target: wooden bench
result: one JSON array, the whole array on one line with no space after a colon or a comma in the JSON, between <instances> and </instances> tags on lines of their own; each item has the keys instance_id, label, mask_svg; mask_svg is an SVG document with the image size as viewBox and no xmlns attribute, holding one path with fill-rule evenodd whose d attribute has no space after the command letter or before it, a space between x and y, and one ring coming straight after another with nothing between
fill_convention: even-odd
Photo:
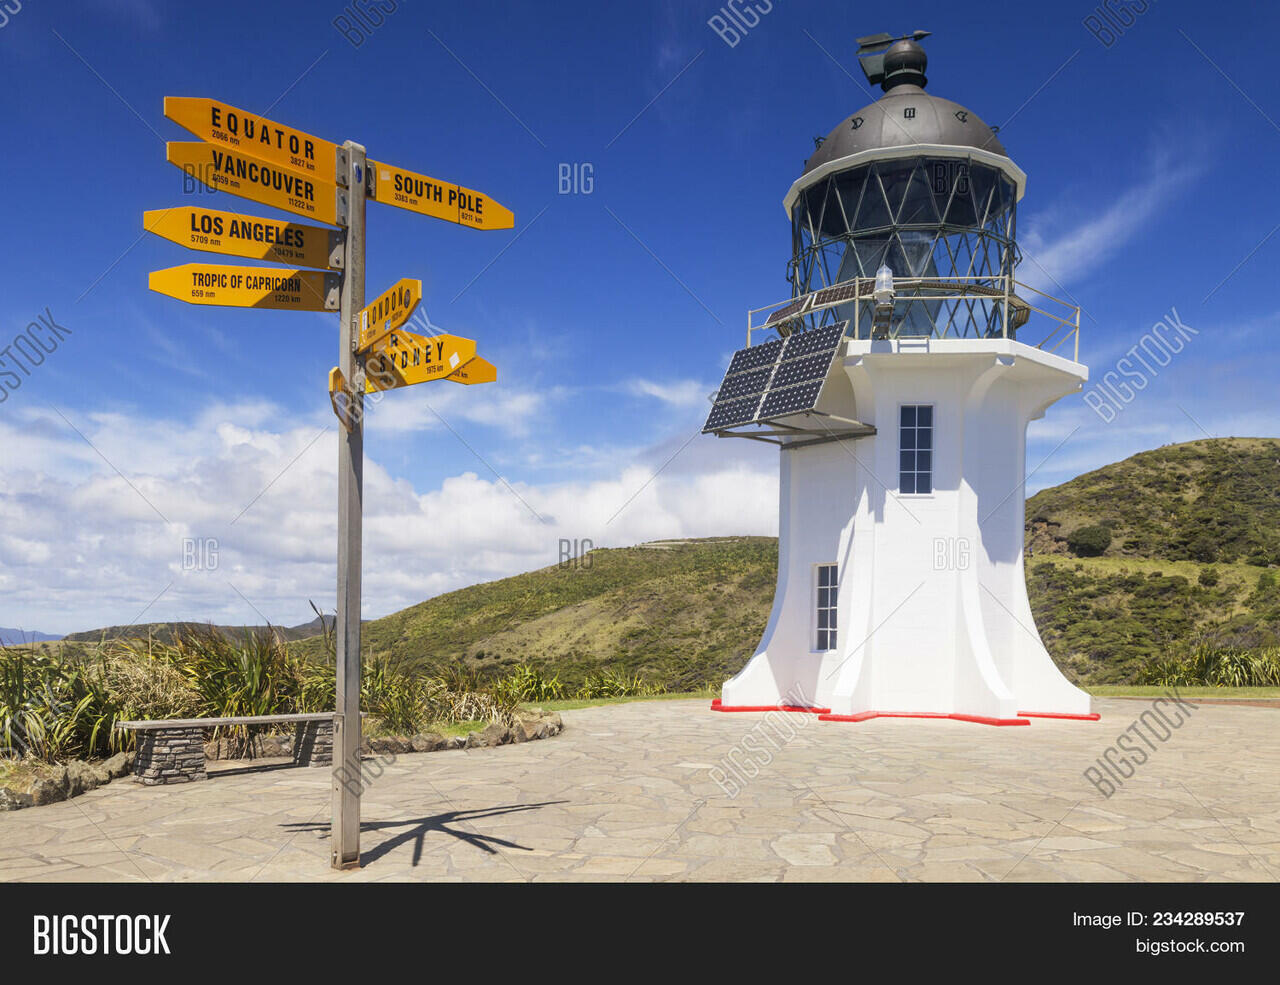
<instances>
[{"instance_id":1,"label":"wooden bench","mask_svg":"<svg viewBox=\"0 0 1280 985\"><path fill-rule=\"evenodd\" d=\"M137 732L137 750L133 771L135 781L148 785L180 783L206 779L204 743L204 730L221 726L296 724L293 752L294 764L317 767L331 765L333 760L334 712L321 713L189 719L128 721L114 723L116 729Z\"/></svg>"}]
</instances>

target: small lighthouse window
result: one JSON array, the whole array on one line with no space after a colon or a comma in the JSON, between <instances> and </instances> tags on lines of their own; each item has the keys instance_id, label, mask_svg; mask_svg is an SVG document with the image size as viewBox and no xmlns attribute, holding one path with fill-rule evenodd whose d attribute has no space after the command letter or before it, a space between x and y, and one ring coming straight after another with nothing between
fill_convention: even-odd
<instances>
[{"instance_id":1,"label":"small lighthouse window","mask_svg":"<svg viewBox=\"0 0 1280 985\"><path fill-rule=\"evenodd\" d=\"M822 651L837 649L837 614L838 566L834 564L823 564L816 567L817 584L816 589L816 649Z\"/></svg>"},{"instance_id":2,"label":"small lighthouse window","mask_svg":"<svg viewBox=\"0 0 1280 985\"><path fill-rule=\"evenodd\" d=\"M932 465L933 435L932 405L903 405L900 410L900 457L899 490L905 494L927 494L932 492Z\"/></svg>"}]
</instances>

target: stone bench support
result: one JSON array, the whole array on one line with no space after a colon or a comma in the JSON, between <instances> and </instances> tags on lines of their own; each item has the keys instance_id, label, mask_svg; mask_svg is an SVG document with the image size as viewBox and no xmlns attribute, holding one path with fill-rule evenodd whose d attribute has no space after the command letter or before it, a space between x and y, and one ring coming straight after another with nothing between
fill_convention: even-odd
<instances>
[{"instance_id":1,"label":"stone bench support","mask_svg":"<svg viewBox=\"0 0 1280 985\"><path fill-rule=\"evenodd\" d=\"M334 729L332 719L321 722L301 722L297 724L293 748L294 761L296 765L316 767L332 766L333 760Z\"/></svg>"},{"instance_id":2,"label":"stone bench support","mask_svg":"<svg viewBox=\"0 0 1280 985\"><path fill-rule=\"evenodd\" d=\"M204 748L203 732L202 728L180 728L147 730L139 735L133 772L135 781L148 785L157 785L188 782L207 779Z\"/></svg>"}]
</instances>

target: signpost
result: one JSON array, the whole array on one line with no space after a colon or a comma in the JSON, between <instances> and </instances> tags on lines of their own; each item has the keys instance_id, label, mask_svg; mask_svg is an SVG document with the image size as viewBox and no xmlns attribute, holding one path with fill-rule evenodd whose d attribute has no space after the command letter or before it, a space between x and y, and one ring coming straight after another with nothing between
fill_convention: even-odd
<instances>
[{"instance_id":1,"label":"signpost","mask_svg":"<svg viewBox=\"0 0 1280 985\"><path fill-rule=\"evenodd\" d=\"M420 301L422 292L421 281L407 278L399 281L362 310L359 315L359 336L356 351L364 353L393 330L399 328L408 321Z\"/></svg>"},{"instance_id":2,"label":"signpost","mask_svg":"<svg viewBox=\"0 0 1280 985\"><path fill-rule=\"evenodd\" d=\"M308 311L338 310L340 278L339 274L302 270L284 270L266 267L235 266L193 263L151 272L149 278L149 289L192 304Z\"/></svg>"},{"instance_id":3,"label":"signpost","mask_svg":"<svg viewBox=\"0 0 1280 985\"><path fill-rule=\"evenodd\" d=\"M343 264L343 234L338 230L281 220L259 218L240 214L192 207L144 211L144 229L189 249L305 267L341 269Z\"/></svg>"},{"instance_id":4,"label":"signpost","mask_svg":"<svg viewBox=\"0 0 1280 985\"><path fill-rule=\"evenodd\" d=\"M384 343L366 355L366 391L393 389L444 378L462 368L476 356L476 343L472 340L446 334L430 337L426 337L398 329L388 335Z\"/></svg>"},{"instance_id":5,"label":"signpost","mask_svg":"<svg viewBox=\"0 0 1280 985\"><path fill-rule=\"evenodd\" d=\"M446 377L447 381L468 385L495 382L497 378L496 367L482 357L476 356Z\"/></svg>"},{"instance_id":6,"label":"signpost","mask_svg":"<svg viewBox=\"0 0 1280 985\"><path fill-rule=\"evenodd\" d=\"M164 115L205 142L220 145L287 168L327 184L338 183L337 144L212 99L191 97L164 97Z\"/></svg>"},{"instance_id":7,"label":"signpost","mask_svg":"<svg viewBox=\"0 0 1280 985\"><path fill-rule=\"evenodd\" d=\"M385 163L370 161L369 166L374 175L374 198L379 202L459 224L481 229L509 229L514 227L514 217L512 212L483 194Z\"/></svg>"},{"instance_id":8,"label":"signpost","mask_svg":"<svg viewBox=\"0 0 1280 985\"><path fill-rule=\"evenodd\" d=\"M192 263L150 273L150 289L192 304L340 312L339 364L329 372L329 398L339 422L336 655L331 863L340 870L360 865L360 798L364 781L360 760L362 502L364 394L438 380L469 384L496 381L496 368L477 355L474 341L449 335L426 337L402 330L422 297L422 281L404 278L369 305L365 305L366 202L370 199L476 229L513 229L513 213L486 195L393 166L366 160L365 147L350 140L340 145L213 99L166 96L165 115L201 140L167 143L167 160L206 186L340 228L333 229L200 208L177 208L144 212L144 229L191 249L327 271Z\"/></svg>"},{"instance_id":9,"label":"signpost","mask_svg":"<svg viewBox=\"0 0 1280 985\"><path fill-rule=\"evenodd\" d=\"M209 188L228 192L256 202L301 215L318 221L332 224L337 222L337 190L332 183L320 182L283 166L237 151L224 149L202 142L168 142L167 147L167 160Z\"/></svg>"}]
</instances>

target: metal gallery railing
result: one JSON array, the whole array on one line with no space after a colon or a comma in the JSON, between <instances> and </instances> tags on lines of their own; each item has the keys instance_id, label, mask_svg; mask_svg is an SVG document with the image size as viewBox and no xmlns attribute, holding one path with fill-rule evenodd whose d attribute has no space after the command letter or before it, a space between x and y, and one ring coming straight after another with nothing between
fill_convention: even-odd
<instances>
[{"instance_id":1,"label":"metal gallery railing","mask_svg":"<svg viewBox=\"0 0 1280 985\"><path fill-rule=\"evenodd\" d=\"M1026 340L1028 331L1041 339L1033 347L1057 354L1066 345L1074 362L1079 360L1080 308L1007 276L989 277L894 277L893 314L888 320L887 338L1000 338ZM850 321L849 335L855 339L872 338L872 319L863 310L876 308L875 278L858 278L748 311L747 346L754 345L753 333L764 331L785 335L821 324L823 312L845 308L831 318ZM930 332L913 331L909 323L913 305L929 323Z\"/></svg>"}]
</instances>

